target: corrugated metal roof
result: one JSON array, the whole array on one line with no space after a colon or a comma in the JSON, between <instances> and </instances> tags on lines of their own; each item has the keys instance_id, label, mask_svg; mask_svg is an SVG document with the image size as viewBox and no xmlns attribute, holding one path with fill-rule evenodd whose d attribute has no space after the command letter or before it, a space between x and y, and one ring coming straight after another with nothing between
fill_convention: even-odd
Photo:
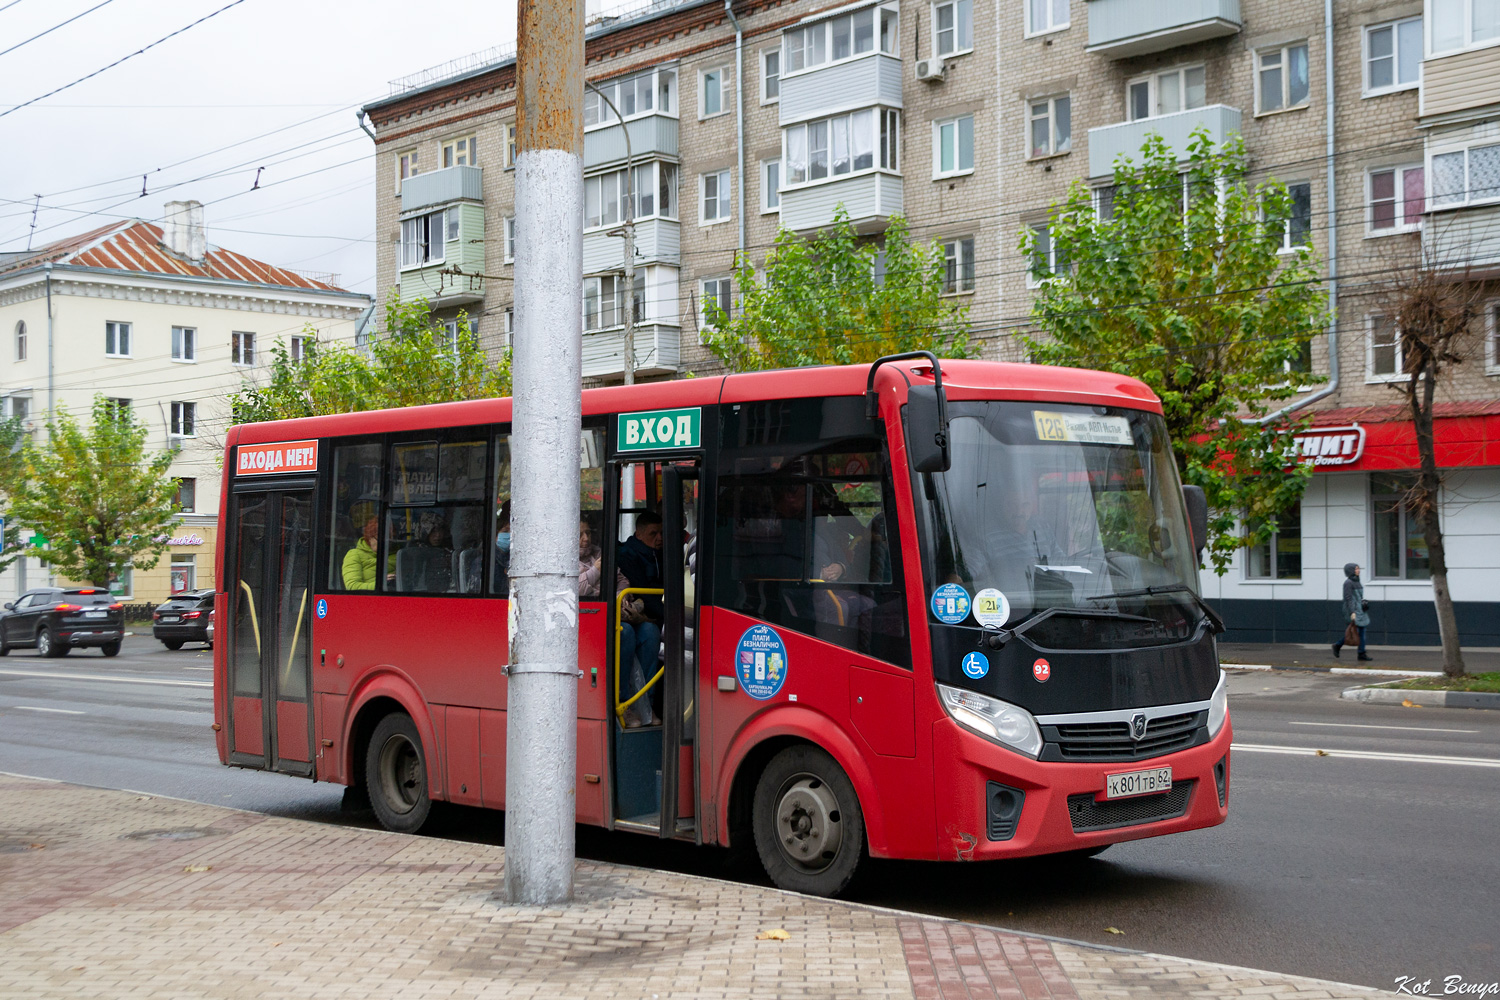
<instances>
[{"instance_id":1,"label":"corrugated metal roof","mask_svg":"<svg viewBox=\"0 0 1500 1000\"><path fill-rule=\"evenodd\" d=\"M46 246L37 251L0 264L0 274L28 268L49 262L140 273L227 280L321 291L345 291L332 284L311 279L293 271L263 262L223 248L209 245L203 262L193 262L166 249L162 227L140 220L123 220Z\"/></svg>"}]
</instances>

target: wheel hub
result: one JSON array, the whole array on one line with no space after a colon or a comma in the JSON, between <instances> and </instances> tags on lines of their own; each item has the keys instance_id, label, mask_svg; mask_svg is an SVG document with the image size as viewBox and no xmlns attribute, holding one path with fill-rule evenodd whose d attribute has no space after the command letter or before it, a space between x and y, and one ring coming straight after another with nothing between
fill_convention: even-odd
<instances>
[{"instance_id":1,"label":"wheel hub","mask_svg":"<svg viewBox=\"0 0 1500 1000\"><path fill-rule=\"evenodd\" d=\"M816 776L804 774L795 776L784 786L778 800L776 814L778 841L783 853L794 866L810 872L820 871L832 864L838 854L843 834L838 802L831 788Z\"/></svg>"},{"instance_id":2,"label":"wheel hub","mask_svg":"<svg viewBox=\"0 0 1500 1000\"><path fill-rule=\"evenodd\" d=\"M405 814L414 808L421 799L423 772L419 756L415 747L406 737L398 734L390 737L381 748L380 758L383 794L389 807L396 813Z\"/></svg>"}]
</instances>

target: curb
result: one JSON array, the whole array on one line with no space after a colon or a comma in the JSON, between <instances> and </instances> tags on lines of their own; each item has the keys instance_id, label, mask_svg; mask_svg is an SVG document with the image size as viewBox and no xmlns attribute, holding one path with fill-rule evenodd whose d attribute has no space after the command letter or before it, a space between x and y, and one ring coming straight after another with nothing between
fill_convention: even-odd
<instances>
[{"instance_id":1,"label":"curb","mask_svg":"<svg viewBox=\"0 0 1500 1000\"><path fill-rule=\"evenodd\" d=\"M1354 687L1341 692L1341 698L1368 703L1401 705L1408 702L1417 707L1438 707L1500 710L1500 693L1451 691L1431 691L1374 687Z\"/></svg>"},{"instance_id":2,"label":"curb","mask_svg":"<svg viewBox=\"0 0 1500 1000\"><path fill-rule=\"evenodd\" d=\"M1285 666L1257 664L1221 663L1222 670L1274 671L1288 671L1361 676L1382 676L1398 678L1421 677L1443 677L1442 671L1403 670L1378 668L1371 669L1315 666Z\"/></svg>"}]
</instances>

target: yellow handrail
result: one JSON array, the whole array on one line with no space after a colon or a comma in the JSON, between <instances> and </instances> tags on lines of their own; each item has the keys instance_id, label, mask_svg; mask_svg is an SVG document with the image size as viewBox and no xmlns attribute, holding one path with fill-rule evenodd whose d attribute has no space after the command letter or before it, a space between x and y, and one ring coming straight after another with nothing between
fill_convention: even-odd
<instances>
[{"instance_id":1,"label":"yellow handrail","mask_svg":"<svg viewBox=\"0 0 1500 1000\"><path fill-rule=\"evenodd\" d=\"M252 589L246 582L242 580L239 585L245 592L249 601L249 610L252 621L253 632L255 637L257 649L257 655L261 656L261 639L259 631L258 621L255 609L254 595Z\"/></svg>"},{"instance_id":2,"label":"yellow handrail","mask_svg":"<svg viewBox=\"0 0 1500 1000\"><path fill-rule=\"evenodd\" d=\"M308 591L304 588L297 618L288 658L281 682L281 691L291 686L292 670L300 637L300 631L304 616Z\"/></svg>"},{"instance_id":3,"label":"yellow handrail","mask_svg":"<svg viewBox=\"0 0 1500 1000\"><path fill-rule=\"evenodd\" d=\"M665 667L659 668L655 675L633 696L621 704L620 699L620 684L625 665L621 661L621 640L624 624L622 611L624 599L629 595L638 594L658 596L664 595L664 590L660 588L627 587L620 590L616 596L616 624L614 638L615 665L614 684L614 699L617 718L623 721L625 711L655 685L664 675Z\"/></svg>"}]
</instances>

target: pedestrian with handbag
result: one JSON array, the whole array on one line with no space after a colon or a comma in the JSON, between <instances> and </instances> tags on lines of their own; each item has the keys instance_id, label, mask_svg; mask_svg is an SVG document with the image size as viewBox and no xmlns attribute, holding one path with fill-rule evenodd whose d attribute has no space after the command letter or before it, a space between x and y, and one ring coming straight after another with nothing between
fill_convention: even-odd
<instances>
[{"instance_id":1,"label":"pedestrian with handbag","mask_svg":"<svg viewBox=\"0 0 1500 1000\"><path fill-rule=\"evenodd\" d=\"M1364 593L1360 578L1360 566L1355 563L1347 563L1344 568L1346 578L1343 584L1342 612L1346 623L1344 637L1332 645L1333 654L1338 658L1344 645L1357 645L1359 661L1369 661L1373 658L1366 654L1365 637L1370 618L1368 614L1369 602L1364 599Z\"/></svg>"}]
</instances>

